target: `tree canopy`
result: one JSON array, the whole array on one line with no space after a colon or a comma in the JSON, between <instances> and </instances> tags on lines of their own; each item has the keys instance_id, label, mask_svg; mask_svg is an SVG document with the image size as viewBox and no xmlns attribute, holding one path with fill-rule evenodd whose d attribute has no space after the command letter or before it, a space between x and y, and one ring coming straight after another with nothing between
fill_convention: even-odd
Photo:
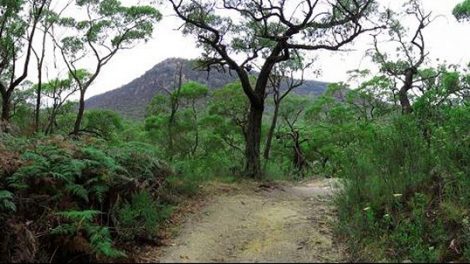
<instances>
[{"instance_id":1,"label":"tree canopy","mask_svg":"<svg viewBox=\"0 0 470 264\"><path fill-rule=\"evenodd\" d=\"M453 14L459 21L463 21L466 20L466 21L470 20L470 0L466 0L461 3L458 4L453 10Z\"/></svg>"}]
</instances>

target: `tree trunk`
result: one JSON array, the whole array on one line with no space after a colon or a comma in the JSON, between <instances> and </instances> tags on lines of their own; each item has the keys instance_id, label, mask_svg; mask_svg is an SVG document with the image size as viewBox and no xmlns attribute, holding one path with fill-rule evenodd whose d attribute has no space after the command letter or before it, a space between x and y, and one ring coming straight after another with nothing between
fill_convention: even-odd
<instances>
[{"instance_id":1,"label":"tree trunk","mask_svg":"<svg viewBox=\"0 0 470 264\"><path fill-rule=\"evenodd\" d=\"M402 108L402 112L403 114L407 114L412 113L412 107L410 101L408 97L408 91L412 89L413 85L413 80L414 76L417 72L417 70L413 68L411 68L406 70L405 75L405 79L403 87L399 90L398 94L400 103Z\"/></svg>"},{"instance_id":2,"label":"tree trunk","mask_svg":"<svg viewBox=\"0 0 470 264\"><path fill-rule=\"evenodd\" d=\"M9 123L11 114L11 93L7 91L7 92L2 95L2 109L1 120L5 122Z\"/></svg>"},{"instance_id":3,"label":"tree trunk","mask_svg":"<svg viewBox=\"0 0 470 264\"><path fill-rule=\"evenodd\" d=\"M196 109L195 105L195 101L193 99L192 106L193 116L195 124L195 128L194 126L195 132L195 142L192 151L192 155L193 157L196 153L198 148L199 142L199 133L198 122L198 118Z\"/></svg>"},{"instance_id":4,"label":"tree trunk","mask_svg":"<svg viewBox=\"0 0 470 264\"><path fill-rule=\"evenodd\" d=\"M257 107L251 104L250 111L248 117L247 136L245 153L246 157L246 161L245 172L246 176L254 178L262 178L262 172L260 160L260 148L261 134L261 130L263 111L263 107Z\"/></svg>"},{"instance_id":5,"label":"tree trunk","mask_svg":"<svg viewBox=\"0 0 470 264\"><path fill-rule=\"evenodd\" d=\"M46 135L52 134L54 130L54 126L56 122L57 108L56 106L53 106L52 112L50 116L48 124L45 130Z\"/></svg>"},{"instance_id":6,"label":"tree trunk","mask_svg":"<svg viewBox=\"0 0 470 264\"><path fill-rule=\"evenodd\" d=\"M85 101L84 96L85 98L85 92L81 90L80 95L79 107L78 111L74 127L72 134L77 135L79 134L84 113L85 109Z\"/></svg>"},{"instance_id":7,"label":"tree trunk","mask_svg":"<svg viewBox=\"0 0 470 264\"><path fill-rule=\"evenodd\" d=\"M173 153L174 155L173 147L174 143L173 145L174 138L173 140L173 127L175 123L176 109L172 102L172 110L169 118L168 125L168 150L170 161L173 159Z\"/></svg>"},{"instance_id":8,"label":"tree trunk","mask_svg":"<svg viewBox=\"0 0 470 264\"><path fill-rule=\"evenodd\" d=\"M273 116L270 129L268 132L265 149L264 152L264 158L265 160L269 160L270 156L270 150L275 129L277 125L278 114L279 110L279 106L280 104L275 102L275 107Z\"/></svg>"},{"instance_id":9,"label":"tree trunk","mask_svg":"<svg viewBox=\"0 0 470 264\"><path fill-rule=\"evenodd\" d=\"M175 126L176 122L176 115L179 108L179 96L182 86L183 73L182 72L182 66L180 63L179 67L178 76L178 85L176 90L174 93L176 92L176 95L170 93L171 109L171 111L168 124L168 148L170 162L173 158L174 152L174 148L173 127Z\"/></svg>"},{"instance_id":10,"label":"tree trunk","mask_svg":"<svg viewBox=\"0 0 470 264\"><path fill-rule=\"evenodd\" d=\"M297 168L299 172L302 172L303 168L305 167L306 163L302 150L301 146L300 145L300 141L299 137L300 137L299 133L296 131L294 132L293 133L293 138L294 144L293 148L294 152L293 162L295 167Z\"/></svg>"},{"instance_id":11,"label":"tree trunk","mask_svg":"<svg viewBox=\"0 0 470 264\"><path fill-rule=\"evenodd\" d=\"M403 88L405 88L404 86L399 92L399 99L402 109L402 113L404 114L408 114L412 112L412 107L409 99L407 94L407 90Z\"/></svg>"},{"instance_id":12,"label":"tree trunk","mask_svg":"<svg viewBox=\"0 0 470 264\"><path fill-rule=\"evenodd\" d=\"M35 121L35 132L39 132L40 122L40 112L42 85L42 74L40 73L38 73L38 78L39 80L37 86L37 95L36 102Z\"/></svg>"}]
</instances>

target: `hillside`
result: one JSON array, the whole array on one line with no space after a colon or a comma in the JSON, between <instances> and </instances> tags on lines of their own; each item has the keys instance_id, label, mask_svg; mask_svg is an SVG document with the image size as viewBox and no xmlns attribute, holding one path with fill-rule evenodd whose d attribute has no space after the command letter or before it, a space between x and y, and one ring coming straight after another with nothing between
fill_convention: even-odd
<instances>
[{"instance_id":1,"label":"hillside","mask_svg":"<svg viewBox=\"0 0 470 264\"><path fill-rule=\"evenodd\" d=\"M130 118L142 118L145 113L145 108L156 93L161 92L163 87L171 90L175 85L175 78L178 65L182 63L183 81L195 81L206 84L210 88L215 89L235 80L237 76L228 72L224 73L214 71L209 74L205 71L194 70L192 61L184 59L172 58L164 61L156 65L140 77L125 85L117 89L89 98L86 102L86 107L89 109L97 108L102 109L110 109ZM306 80L301 87L297 88L295 92L299 94L311 96L319 95L326 90L327 83L310 80Z\"/></svg>"}]
</instances>

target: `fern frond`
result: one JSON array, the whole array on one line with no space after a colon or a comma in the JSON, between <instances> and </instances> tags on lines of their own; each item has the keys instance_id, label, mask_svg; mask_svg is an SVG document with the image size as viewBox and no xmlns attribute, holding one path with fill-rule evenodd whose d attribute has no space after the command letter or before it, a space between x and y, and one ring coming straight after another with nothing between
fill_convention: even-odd
<instances>
[{"instance_id":1,"label":"fern frond","mask_svg":"<svg viewBox=\"0 0 470 264\"><path fill-rule=\"evenodd\" d=\"M3 209L8 210L14 212L16 212L16 208L17 209L15 204L10 200L4 200L3 199L2 204Z\"/></svg>"},{"instance_id":2,"label":"fern frond","mask_svg":"<svg viewBox=\"0 0 470 264\"><path fill-rule=\"evenodd\" d=\"M66 211L54 213L58 216L60 216L70 220L76 220L81 221L85 220L91 222L95 217L101 213L100 211L94 210L89 210L77 211L74 210L70 211Z\"/></svg>"},{"instance_id":3,"label":"fern frond","mask_svg":"<svg viewBox=\"0 0 470 264\"><path fill-rule=\"evenodd\" d=\"M13 198L13 194L9 191L5 190L0 190L0 200L7 199L11 199Z\"/></svg>"},{"instance_id":4,"label":"fern frond","mask_svg":"<svg viewBox=\"0 0 470 264\"><path fill-rule=\"evenodd\" d=\"M77 184L73 183L70 183L65 186L65 187L67 191L68 191L75 196L81 198L87 202L89 201L88 192L82 185Z\"/></svg>"},{"instance_id":5,"label":"fern frond","mask_svg":"<svg viewBox=\"0 0 470 264\"><path fill-rule=\"evenodd\" d=\"M99 202L102 203L106 194L109 189L109 186L105 184L96 184L98 185L93 185L91 189L91 192L95 194Z\"/></svg>"},{"instance_id":6,"label":"fern frond","mask_svg":"<svg viewBox=\"0 0 470 264\"><path fill-rule=\"evenodd\" d=\"M109 229L104 227L100 227L96 230L94 230L90 236L90 242L94 251L99 254L109 257L113 258L126 257L126 254L123 252L114 248L112 244L111 235L110 237Z\"/></svg>"},{"instance_id":7,"label":"fern frond","mask_svg":"<svg viewBox=\"0 0 470 264\"><path fill-rule=\"evenodd\" d=\"M1 209L9 211L16 212L16 206L12 201L13 197L13 193L10 192L6 190L0 190L0 207Z\"/></svg>"}]
</instances>

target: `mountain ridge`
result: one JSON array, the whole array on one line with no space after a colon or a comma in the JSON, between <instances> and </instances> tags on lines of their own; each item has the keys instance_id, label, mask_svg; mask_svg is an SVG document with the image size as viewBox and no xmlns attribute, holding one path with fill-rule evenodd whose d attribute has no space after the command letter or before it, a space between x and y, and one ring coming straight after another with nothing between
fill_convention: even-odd
<instances>
[{"instance_id":1,"label":"mountain ridge","mask_svg":"<svg viewBox=\"0 0 470 264\"><path fill-rule=\"evenodd\" d=\"M183 82L194 81L202 83L206 85L211 89L218 89L226 84L237 80L235 73L211 71L210 73L206 71L195 70L193 66L194 61L180 58L169 58L157 64L138 78L116 89L91 97L86 100L86 109L106 109L115 111L128 118L141 119L145 116L145 111L148 104L155 95L165 89L171 89L175 86L177 82L176 78L179 65L182 65L182 70ZM317 96L323 93L329 83L311 80L305 80L302 86L295 89L294 92L300 95L311 96Z\"/></svg>"}]
</instances>

